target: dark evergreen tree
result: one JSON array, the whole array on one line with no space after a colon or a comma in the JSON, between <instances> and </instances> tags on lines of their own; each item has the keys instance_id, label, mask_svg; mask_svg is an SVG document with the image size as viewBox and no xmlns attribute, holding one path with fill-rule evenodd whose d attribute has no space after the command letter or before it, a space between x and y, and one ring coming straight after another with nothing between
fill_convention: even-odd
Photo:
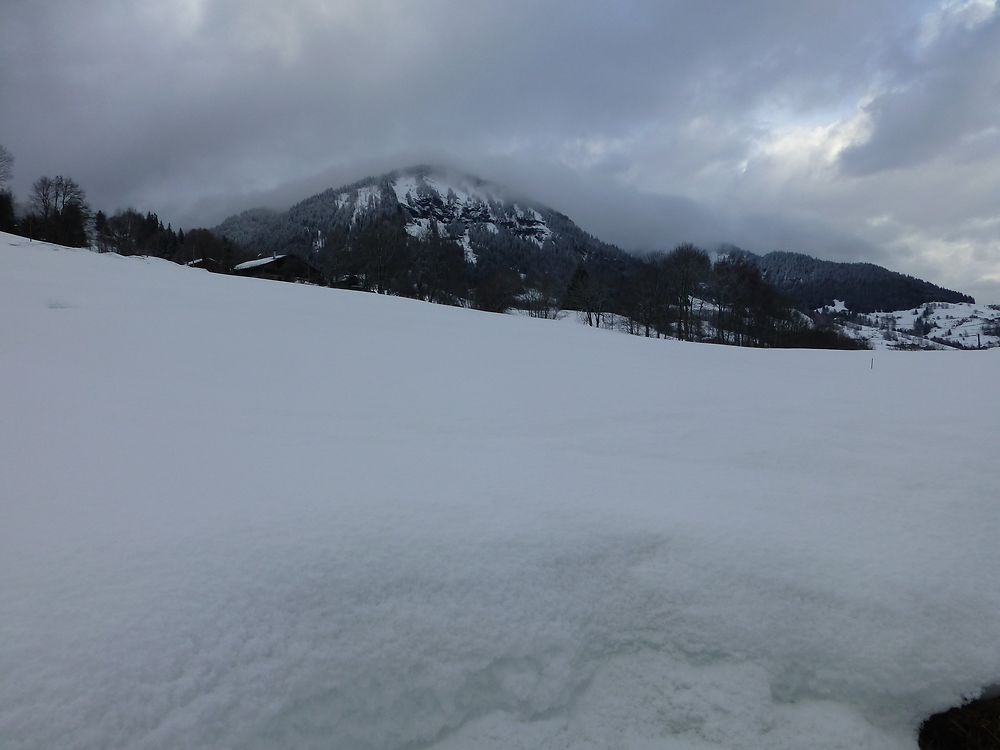
<instances>
[{"instance_id":1,"label":"dark evergreen tree","mask_svg":"<svg viewBox=\"0 0 1000 750\"><path fill-rule=\"evenodd\" d=\"M74 202L67 204L52 216L49 232L49 240L58 244L71 247L88 247L90 243L87 232L87 216L85 207Z\"/></svg>"},{"instance_id":2,"label":"dark evergreen tree","mask_svg":"<svg viewBox=\"0 0 1000 750\"><path fill-rule=\"evenodd\" d=\"M454 304L459 300L468 296L468 287L466 262L463 249L459 244L442 236L436 222L432 222L427 239L412 241L412 279L415 296L433 302Z\"/></svg>"},{"instance_id":3,"label":"dark evergreen tree","mask_svg":"<svg viewBox=\"0 0 1000 750\"><path fill-rule=\"evenodd\" d=\"M491 312L503 313L516 306L518 294L523 290L519 274L512 269L497 266L489 267L484 267L477 265L473 274L472 283L472 301L476 309Z\"/></svg>"},{"instance_id":4,"label":"dark evergreen tree","mask_svg":"<svg viewBox=\"0 0 1000 750\"><path fill-rule=\"evenodd\" d=\"M17 228L17 222L15 212L14 201L12 193L4 190L0 190L0 231L7 232L14 232Z\"/></svg>"},{"instance_id":5,"label":"dark evergreen tree","mask_svg":"<svg viewBox=\"0 0 1000 750\"><path fill-rule=\"evenodd\" d=\"M185 236L183 245L179 245L176 254L177 262L188 263L199 260L211 260L221 263L221 259L226 253L226 241L219 237L210 230L202 228L188 230ZM229 249L230 255L234 255L232 248ZM229 271L231 267L224 269Z\"/></svg>"},{"instance_id":6,"label":"dark evergreen tree","mask_svg":"<svg viewBox=\"0 0 1000 750\"><path fill-rule=\"evenodd\" d=\"M107 216L103 211L99 210L94 214L94 226L93 224L95 245L99 252L109 252L112 248L112 238Z\"/></svg>"}]
</instances>

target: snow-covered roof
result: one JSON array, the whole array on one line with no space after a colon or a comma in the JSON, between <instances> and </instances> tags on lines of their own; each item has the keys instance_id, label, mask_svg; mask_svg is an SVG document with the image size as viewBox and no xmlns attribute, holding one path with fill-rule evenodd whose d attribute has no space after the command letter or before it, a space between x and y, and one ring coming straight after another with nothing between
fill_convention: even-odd
<instances>
[{"instance_id":1,"label":"snow-covered roof","mask_svg":"<svg viewBox=\"0 0 1000 750\"><path fill-rule=\"evenodd\" d=\"M247 270L253 268L262 266L276 261L287 256L283 255L277 255L270 257L262 258L249 261L239 264L233 268L234 271Z\"/></svg>"}]
</instances>

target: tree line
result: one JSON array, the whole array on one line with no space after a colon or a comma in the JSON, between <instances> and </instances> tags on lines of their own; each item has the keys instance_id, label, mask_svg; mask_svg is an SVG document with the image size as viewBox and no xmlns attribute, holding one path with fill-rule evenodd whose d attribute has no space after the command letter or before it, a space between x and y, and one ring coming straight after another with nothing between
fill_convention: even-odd
<instances>
[{"instance_id":1,"label":"tree line","mask_svg":"<svg viewBox=\"0 0 1000 750\"><path fill-rule=\"evenodd\" d=\"M165 225L155 212L142 213L133 208L121 209L110 215L101 210L92 210L84 189L75 179L61 175L40 177L33 182L25 205L19 210L8 184L13 174L14 156L0 143L0 231L13 232L30 238L71 247L91 247L100 252L114 252L119 254L152 256L183 263L206 257L214 258L225 268L253 256L240 251L235 244L202 227L185 233L182 229L174 230L170 224Z\"/></svg>"},{"instance_id":2,"label":"tree line","mask_svg":"<svg viewBox=\"0 0 1000 750\"><path fill-rule=\"evenodd\" d=\"M455 234L465 229L442 227L433 222L423 238L408 235L400 218L381 216L353 226L336 226L310 254L331 285L499 312L518 310L532 316L551 318L563 311L578 313L594 327L612 327L637 335L760 347L862 348L862 344L839 333L835 326L818 324L794 307L793 303L767 282L759 267L748 258L720 256L714 263L708 251L688 243L643 258L592 246L561 251L557 247L537 245L499 232L489 234L489 242L475 242L475 262L469 260ZM475 241L477 229L471 229L465 241Z\"/></svg>"},{"instance_id":3,"label":"tree line","mask_svg":"<svg viewBox=\"0 0 1000 750\"><path fill-rule=\"evenodd\" d=\"M708 252L691 244L683 244L670 251L653 253L632 263L623 276L584 262L575 269L561 303L563 309L577 310L589 325L611 327L636 335L651 337L667 336L683 340L758 347L863 348L861 344L841 334L831 325L819 324L795 308L791 302L766 281L757 265L745 258L720 256L714 262Z\"/></svg>"}]
</instances>

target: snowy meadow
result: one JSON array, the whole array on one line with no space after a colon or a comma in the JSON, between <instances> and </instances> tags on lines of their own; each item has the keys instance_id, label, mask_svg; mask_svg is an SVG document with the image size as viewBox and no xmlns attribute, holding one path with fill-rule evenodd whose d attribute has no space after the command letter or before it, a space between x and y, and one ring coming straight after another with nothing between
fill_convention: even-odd
<instances>
[{"instance_id":1,"label":"snowy meadow","mask_svg":"<svg viewBox=\"0 0 1000 750\"><path fill-rule=\"evenodd\" d=\"M0 234L0 388L0 748L336 748L340 750L567 748L914 748L920 720L1000 680L1000 462L1000 352L857 352L752 350L640 338L549 321L481 313L391 297L209 274L162 261L68 250Z\"/></svg>"}]
</instances>

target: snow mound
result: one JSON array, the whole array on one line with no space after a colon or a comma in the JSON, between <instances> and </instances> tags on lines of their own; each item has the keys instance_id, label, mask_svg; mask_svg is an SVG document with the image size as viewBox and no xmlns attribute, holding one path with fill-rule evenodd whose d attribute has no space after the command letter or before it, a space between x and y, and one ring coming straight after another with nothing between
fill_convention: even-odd
<instances>
[{"instance_id":1,"label":"snow mound","mask_svg":"<svg viewBox=\"0 0 1000 750\"><path fill-rule=\"evenodd\" d=\"M0 296L3 406L0 431L0 747L7 748L626 748L913 748L920 719L1000 679L1000 546L997 353L937 357L867 352L762 351L658 341L533 319L493 315L375 295L209 274L165 262L68 250L0 234Z\"/></svg>"}]
</instances>

